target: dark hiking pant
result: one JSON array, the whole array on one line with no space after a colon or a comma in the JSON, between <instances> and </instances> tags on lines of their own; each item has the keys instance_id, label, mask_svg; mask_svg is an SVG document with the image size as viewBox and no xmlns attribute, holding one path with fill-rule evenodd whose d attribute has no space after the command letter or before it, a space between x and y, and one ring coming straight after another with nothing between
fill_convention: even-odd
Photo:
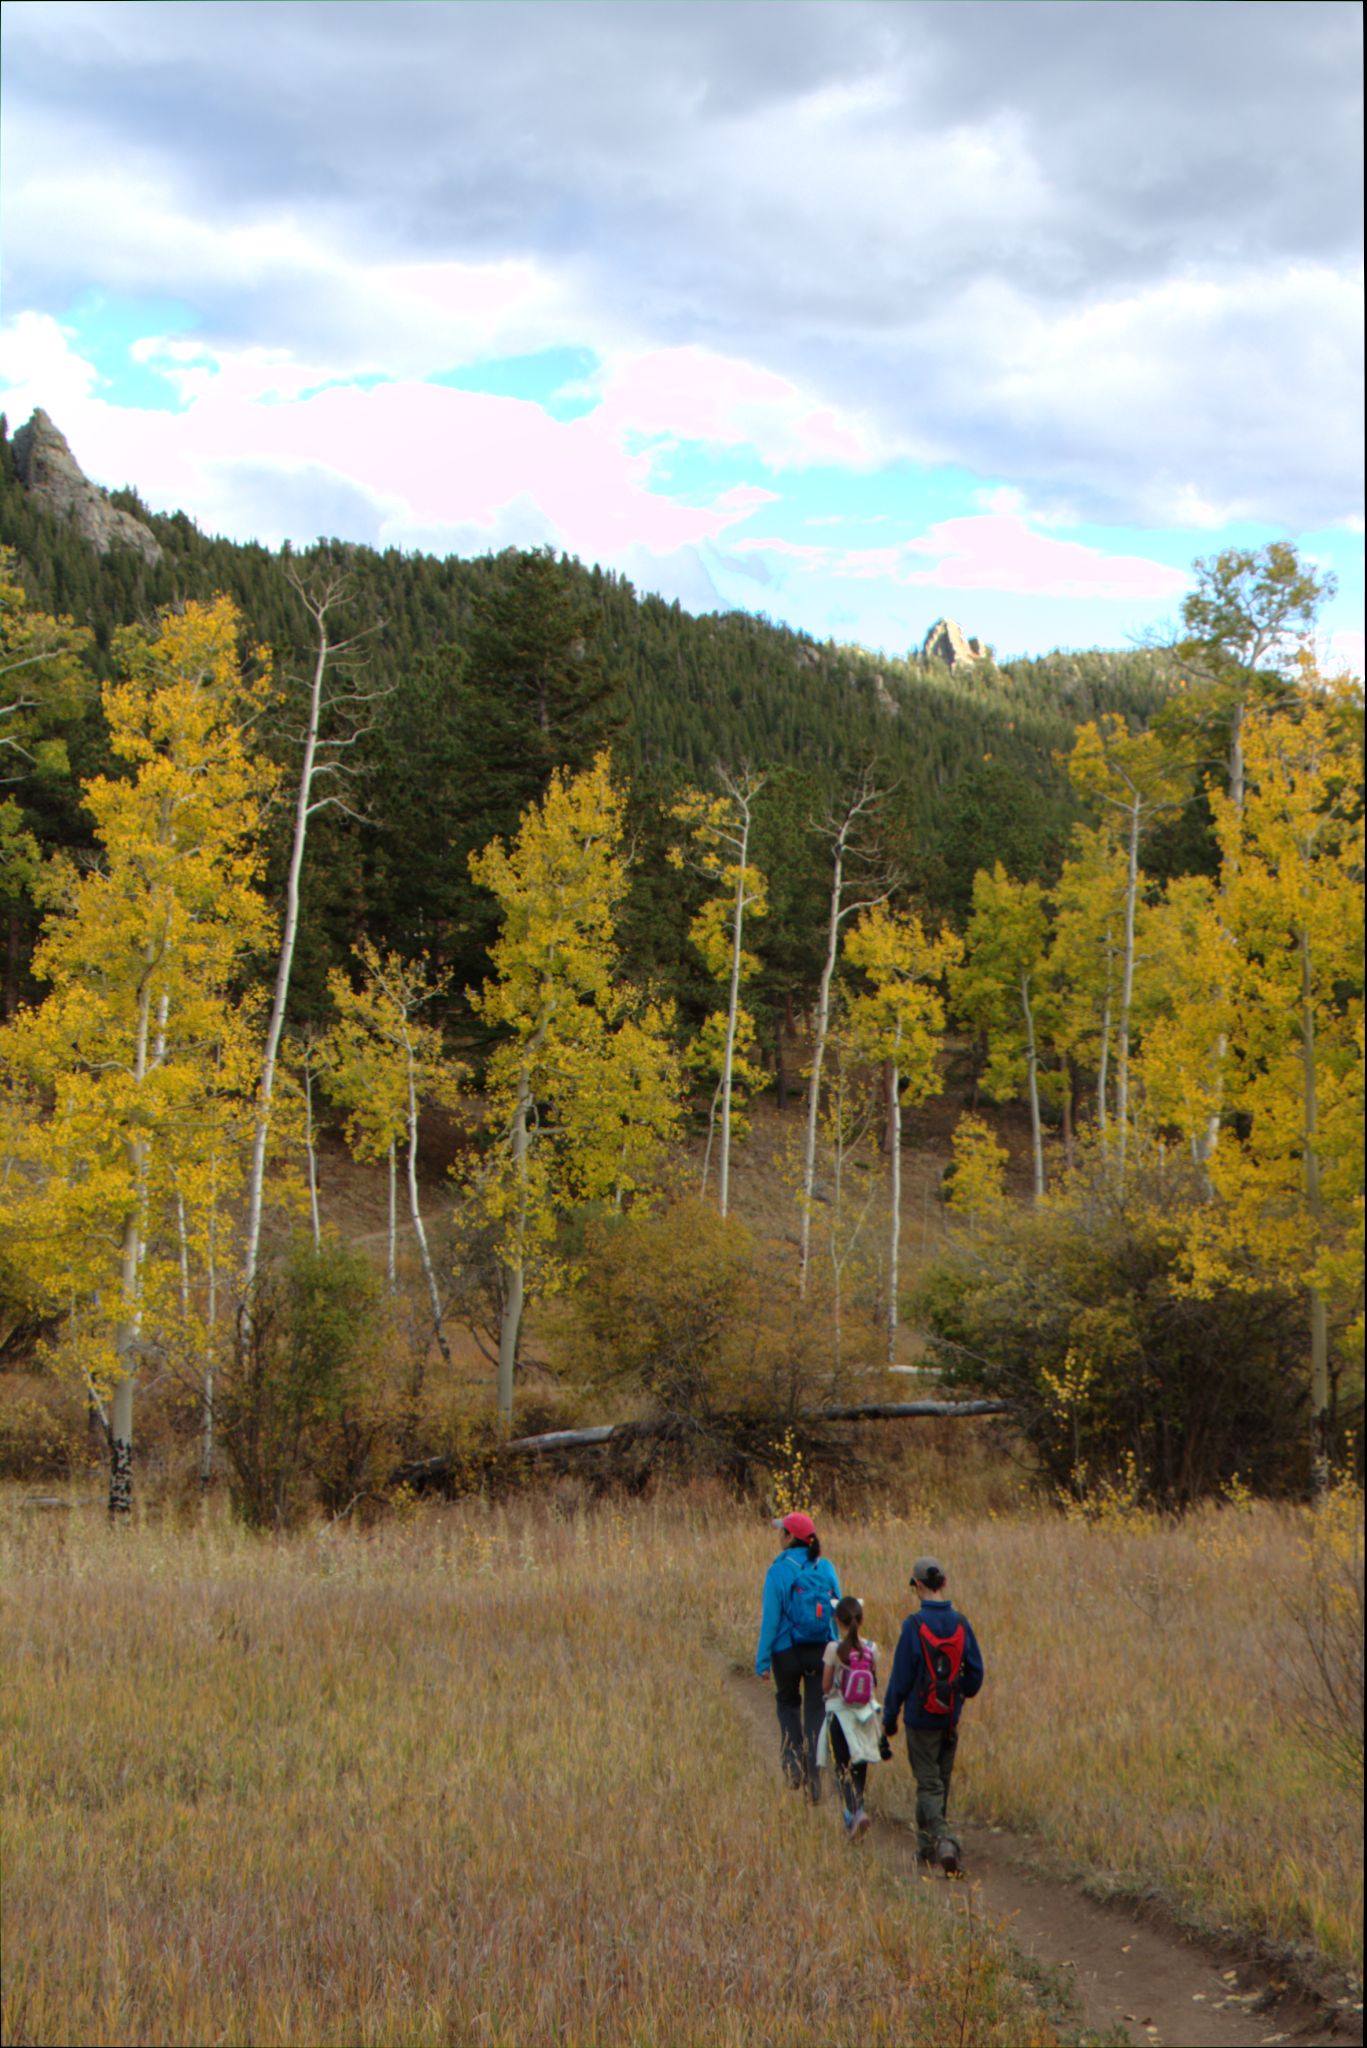
<instances>
[{"instance_id":1,"label":"dark hiking pant","mask_svg":"<svg viewBox=\"0 0 1367 2048\"><path fill-rule=\"evenodd\" d=\"M791 1787L805 1786L813 1801L820 1799L820 1774L816 1762L817 1743L825 1716L822 1675L824 1644L807 1642L773 1653L771 1665L781 1737L781 1752L784 1775Z\"/></svg>"},{"instance_id":2,"label":"dark hiking pant","mask_svg":"<svg viewBox=\"0 0 1367 2048\"><path fill-rule=\"evenodd\" d=\"M865 1785L868 1766L866 1762L851 1763L848 1743L840 1722L833 1715L829 1722L829 1739L837 1783L841 1793L843 1805L848 1813L856 1814L863 1810Z\"/></svg>"},{"instance_id":3,"label":"dark hiking pant","mask_svg":"<svg viewBox=\"0 0 1367 2048\"><path fill-rule=\"evenodd\" d=\"M958 1849L958 1840L948 1828L947 1815L951 1779L958 1740L957 1730L920 1729L907 1726L906 1733L908 1756L917 1786L916 1814L919 1852L933 1858L939 1843L947 1839Z\"/></svg>"}]
</instances>

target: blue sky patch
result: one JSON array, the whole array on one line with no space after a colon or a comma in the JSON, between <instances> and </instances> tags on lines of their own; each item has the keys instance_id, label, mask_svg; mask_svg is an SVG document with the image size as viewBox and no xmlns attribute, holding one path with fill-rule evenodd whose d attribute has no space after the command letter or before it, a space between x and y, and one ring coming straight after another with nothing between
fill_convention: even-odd
<instances>
[{"instance_id":1,"label":"blue sky patch","mask_svg":"<svg viewBox=\"0 0 1367 2048\"><path fill-rule=\"evenodd\" d=\"M99 378L98 395L113 406L180 412L187 408L169 379L155 366L137 361L131 353L134 343L153 337L191 333L199 319L189 304L170 298L121 298L92 288L79 295L59 318L78 353L95 367Z\"/></svg>"},{"instance_id":2,"label":"blue sky patch","mask_svg":"<svg viewBox=\"0 0 1367 2048\"><path fill-rule=\"evenodd\" d=\"M568 422L592 411L599 402L595 396L571 388L589 378L598 367L599 358L589 349L572 346L557 346L530 354L487 359L431 375L424 381L482 395L513 398L534 403L557 421Z\"/></svg>"}]
</instances>

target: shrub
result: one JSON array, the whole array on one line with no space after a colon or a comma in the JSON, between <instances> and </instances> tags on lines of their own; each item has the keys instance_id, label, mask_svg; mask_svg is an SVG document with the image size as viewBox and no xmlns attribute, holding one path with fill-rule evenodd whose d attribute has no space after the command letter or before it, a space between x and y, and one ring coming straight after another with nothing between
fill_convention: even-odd
<instances>
[{"instance_id":1,"label":"shrub","mask_svg":"<svg viewBox=\"0 0 1367 2048\"><path fill-rule=\"evenodd\" d=\"M82 1398L73 1385L27 1375L0 1375L0 1478L28 1480L67 1478L97 1462L103 1443L91 1435Z\"/></svg>"},{"instance_id":2,"label":"shrub","mask_svg":"<svg viewBox=\"0 0 1367 2048\"><path fill-rule=\"evenodd\" d=\"M813 1474L849 1473L857 1464L850 1430L823 1425L809 1414L826 1402L856 1397L878 1348L868 1329L847 1318L838 1363L827 1306L815 1289L800 1301L786 1247L761 1248L744 1225L695 1198L685 1198L658 1212L600 1219L585 1231L579 1284L561 1316L559 1348L569 1374L601 1399L613 1390L634 1397L664 1430L651 1436L650 1462L725 1472L738 1484L772 1472L796 1448ZM791 1429L787 1453L781 1448L785 1428Z\"/></svg>"},{"instance_id":3,"label":"shrub","mask_svg":"<svg viewBox=\"0 0 1367 2048\"><path fill-rule=\"evenodd\" d=\"M1168 1162L1135 1167L1122 1190L1106 1175L1082 1169L1042 1205L977 1218L917 1290L917 1305L945 1380L957 1388L1011 1401L1047 1479L1079 1500L1106 1484L1165 1506L1178 1506L1219 1490L1239 1474L1263 1490L1290 1487L1301 1480L1305 1383L1302 1305L1290 1291L1273 1284L1196 1299L1182 1286L1182 1218L1199 1193L1185 1167Z\"/></svg>"},{"instance_id":4,"label":"shrub","mask_svg":"<svg viewBox=\"0 0 1367 2048\"><path fill-rule=\"evenodd\" d=\"M1344 1472L1309 1512L1309 1526L1301 1548L1301 1575L1282 1595L1284 1640L1291 1645L1278 1660L1291 1716L1309 1745L1360 1792L1364 1765L1364 1588L1363 1495L1351 1476Z\"/></svg>"},{"instance_id":5,"label":"shrub","mask_svg":"<svg viewBox=\"0 0 1367 2048\"><path fill-rule=\"evenodd\" d=\"M230 1489L238 1511L253 1525L289 1526L310 1494L334 1514L377 1485L391 1461L388 1403L379 1358L383 1319L379 1276L363 1254L330 1237L317 1248L307 1239L297 1241L282 1269L267 1274L257 1287L246 1351L225 1370L216 1409L220 1439L231 1474Z\"/></svg>"}]
</instances>

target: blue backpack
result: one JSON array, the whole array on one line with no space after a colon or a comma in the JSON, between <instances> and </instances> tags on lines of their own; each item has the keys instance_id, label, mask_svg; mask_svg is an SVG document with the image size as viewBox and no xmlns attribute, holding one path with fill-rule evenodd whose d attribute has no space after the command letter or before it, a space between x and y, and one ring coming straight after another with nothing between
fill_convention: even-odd
<instances>
[{"instance_id":1,"label":"blue backpack","mask_svg":"<svg viewBox=\"0 0 1367 2048\"><path fill-rule=\"evenodd\" d=\"M820 1571L817 1561L808 1559L800 1565L785 1595L784 1612L796 1643L824 1643L833 1639L832 1613L833 1603L827 1576Z\"/></svg>"}]
</instances>

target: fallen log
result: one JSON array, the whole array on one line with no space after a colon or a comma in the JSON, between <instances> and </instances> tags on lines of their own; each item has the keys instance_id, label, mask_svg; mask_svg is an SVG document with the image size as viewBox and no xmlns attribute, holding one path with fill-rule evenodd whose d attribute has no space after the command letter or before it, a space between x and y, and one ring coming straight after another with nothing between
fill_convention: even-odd
<instances>
[{"instance_id":1,"label":"fallen log","mask_svg":"<svg viewBox=\"0 0 1367 2048\"><path fill-rule=\"evenodd\" d=\"M671 1416L652 1420L633 1420L617 1424L554 1431L513 1439L491 1449L491 1456L534 1455L678 1435L682 1418ZM967 1417L1009 1413L1013 1404L994 1400L949 1401L925 1399L919 1401L842 1404L804 1412L802 1421L882 1420L927 1417ZM451 1475L458 1461L449 1454L410 1461L390 1475L390 1485L423 1486Z\"/></svg>"}]
</instances>

